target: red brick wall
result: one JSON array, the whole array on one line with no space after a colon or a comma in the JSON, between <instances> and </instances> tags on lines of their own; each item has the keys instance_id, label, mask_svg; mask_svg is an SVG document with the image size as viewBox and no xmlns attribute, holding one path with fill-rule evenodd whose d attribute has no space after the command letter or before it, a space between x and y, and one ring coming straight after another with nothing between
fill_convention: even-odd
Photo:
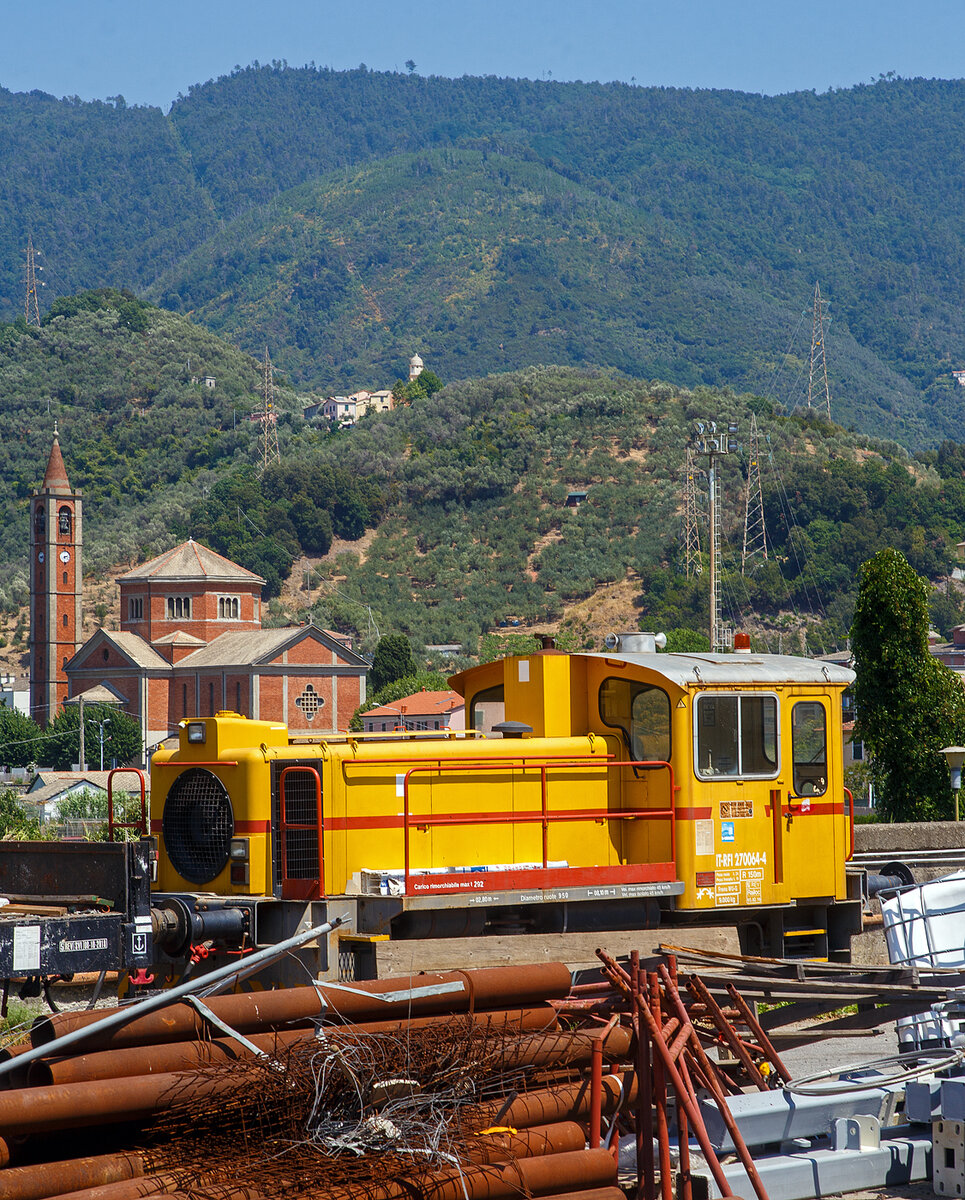
<instances>
[{"instance_id":1,"label":"red brick wall","mask_svg":"<svg viewBox=\"0 0 965 1200\"><path fill-rule=\"evenodd\" d=\"M256 585L226 585L221 588L199 582L179 584L175 581L137 581L121 582L121 629L135 633L149 641L180 630L209 642L224 632L260 631L260 588ZM239 600L239 619L226 620L219 617L218 598L236 596ZM190 599L190 618L181 617L169 618L167 614L168 596ZM141 598L144 619L132 622L130 615L130 598Z\"/></svg>"}]
</instances>

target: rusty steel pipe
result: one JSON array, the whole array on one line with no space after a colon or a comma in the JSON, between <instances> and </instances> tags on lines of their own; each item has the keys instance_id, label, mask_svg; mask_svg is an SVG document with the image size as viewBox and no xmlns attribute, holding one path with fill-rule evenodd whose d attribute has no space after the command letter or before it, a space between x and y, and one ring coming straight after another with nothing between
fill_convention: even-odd
<instances>
[{"instance_id":1,"label":"rusty steel pipe","mask_svg":"<svg viewBox=\"0 0 965 1200\"><path fill-rule=\"evenodd\" d=\"M40 1061L31 1064L27 1078L28 1086L66 1085L103 1080L194 1071L204 1067L251 1059L253 1055L238 1042L230 1038L163 1043L158 1045L101 1051L85 1055ZM314 1040L313 1030L300 1030L253 1035L247 1040L267 1054L283 1054L290 1045L299 1041Z\"/></svg>"},{"instance_id":2,"label":"rusty steel pipe","mask_svg":"<svg viewBox=\"0 0 965 1200\"><path fill-rule=\"evenodd\" d=\"M190 1191L174 1191L162 1193L156 1195L166 1197L170 1200L267 1200L262 1194L250 1188L242 1186L219 1184L213 1184L205 1186L192 1187Z\"/></svg>"},{"instance_id":3,"label":"rusty steel pipe","mask_svg":"<svg viewBox=\"0 0 965 1200\"><path fill-rule=\"evenodd\" d=\"M151 1076L129 1077L120 1088L114 1080L47 1086L0 1092L0 1135L39 1133L122 1122L148 1120L170 1107L172 1102L180 1099L213 1100L236 1089L237 1081L230 1076L220 1079L176 1073Z\"/></svg>"},{"instance_id":4,"label":"rusty steel pipe","mask_svg":"<svg viewBox=\"0 0 965 1200\"><path fill-rule=\"evenodd\" d=\"M536 1090L517 1096L507 1107L504 1101L490 1101L472 1107L471 1114L475 1119L492 1120L499 1116L499 1123L519 1129L567 1120L586 1120L589 1115L589 1089L586 1083L578 1082ZM608 1115L616 1112L622 1101L632 1102L636 1095L636 1084L631 1071L623 1075L608 1075L601 1080L603 1112Z\"/></svg>"},{"instance_id":5,"label":"rusty steel pipe","mask_svg":"<svg viewBox=\"0 0 965 1200\"><path fill-rule=\"evenodd\" d=\"M658 1059L653 1062L652 1073L659 1158L659 1174L662 1200L673 1200L673 1183L669 1139L668 1104L666 1077L663 1063ZM665 1028L659 986L656 975L648 973L648 993L643 1002L648 1003L656 1026L660 1031L661 1039L665 1034ZM672 1059L676 1057L672 1046L668 1052Z\"/></svg>"},{"instance_id":6,"label":"rusty steel pipe","mask_svg":"<svg viewBox=\"0 0 965 1200\"><path fill-rule=\"evenodd\" d=\"M201 1068L252 1059L251 1051L232 1038L218 1038L104 1050L89 1054L39 1061L31 1065L26 1082L31 1086L78 1083L135 1076L194 1071ZM545 1022L552 1021L548 1034L524 1037L508 1051L507 1066L578 1064L587 1058L589 1034L561 1034L556 1031L555 1015L548 1009L529 1009L492 1014L461 1014L462 1018L473 1025L509 1035L546 1028ZM377 1034L397 1034L414 1029L451 1026L452 1017L448 1015L360 1025L322 1027L318 1040L314 1028L250 1035L247 1039L262 1052L281 1058L294 1043L327 1040L340 1045ZM622 1056L622 1042L618 1037L613 1044L616 1057Z\"/></svg>"},{"instance_id":7,"label":"rusty steel pipe","mask_svg":"<svg viewBox=\"0 0 965 1200\"><path fill-rule=\"evenodd\" d=\"M570 1153L583 1149L585 1142L582 1127L573 1121L511 1133L507 1131L477 1135L477 1145L470 1151L469 1162L478 1166L549 1154ZM183 1172L169 1171L163 1173L56 1195L45 1194L32 1200L138 1200L176 1193L188 1183ZM235 1185L206 1183L202 1180L197 1183L191 1182L190 1195L221 1193L221 1189L226 1188L229 1195L234 1193ZM27 1200L27 1197L11 1196L8 1200Z\"/></svg>"},{"instance_id":8,"label":"rusty steel pipe","mask_svg":"<svg viewBox=\"0 0 965 1200\"><path fill-rule=\"evenodd\" d=\"M603 1046L602 1040L598 1039L594 1043L592 1049L589 1105L590 1111L589 1134L589 1149L595 1149L601 1145L602 1109Z\"/></svg>"},{"instance_id":9,"label":"rusty steel pipe","mask_svg":"<svg viewBox=\"0 0 965 1200\"><path fill-rule=\"evenodd\" d=\"M469 1168L461 1173L449 1172L421 1183L418 1193L422 1200L463 1200L468 1195L469 1200L506 1200L521 1196L538 1196L610 1185L616 1182L616 1166L609 1152L604 1149L575 1151L519 1160L498 1166Z\"/></svg>"},{"instance_id":10,"label":"rusty steel pipe","mask_svg":"<svg viewBox=\"0 0 965 1200\"><path fill-rule=\"evenodd\" d=\"M208 1040L188 1040L137 1047L120 1048L60 1058L43 1059L30 1065L26 1081L31 1087L195 1070L211 1065L251 1059L251 1053L235 1039L221 1037ZM555 1036L556 1017L552 1009L546 1007L479 1014L461 1014L462 1019L476 1026L510 1034L553 1027L549 1037ZM326 1039L343 1042L374 1034L396 1034L414 1029L451 1026L453 1016L447 1014L413 1019L409 1023L398 1020L349 1026L322 1026ZM281 1054L294 1042L314 1039L313 1027L275 1033L253 1034L247 1039L267 1054ZM575 1061L579 1061L579 1046L574 1044ZM546 1054L546 1062L552 1061L549 1042Z\"/></svg>"},{"instance_id":11,"label":"rusty steel pipe","mask_svg":"<svg viewBox=\"0 0 965 1200\"><path fill-rule=\"evenodd\" d=\"M504 1048L502 1059L505 1069L529 1066L583 1065L592 1061L598 1044L610 1062L621 1062L628 1058L631 1044L630 1032L620 1027L614 1027L603 1038L597 1033L584 1031L562 1032L526 1038Z\"/></svg>"},{"instance_id":12,"label":"rusty steel pipe","mask_svg":"<svg viewBox=\"0 0 965 1200\"><path fill-rule=\"evenodd\" d=\"M559 1193L552 1196L544 1196L541 1200L627 1200L624 1191L618 1187L605 1187L573 1192Z\"/></svg>"},{"instance_id":13,"label":"rusty steel pipe","mask_svg":"<svg viewBox=\"0 0 965 1200\"><path fill-rule=\"evenodd\" d=\"M653 1090L650 1041L648 1032L644 1028L635 1004L631 1004L633 1034L636 1040L634 1069L637 1082L637 1093L635 1107L635 1141L637 1176L636 1200L655 1200L653 1138ZM635 950L631 952L631 992L634 997L640 996L646 980L646 972L641 970L639 952Z\"/></svg>"},{"instance_id":14,"label":"rusty steel pipe","mask_svg":"<svg viewBox=\"0 0 965 1200\"><path fill-rule=\"evenodd\" d=\"M138 1200L183 1187L187 1181L185 1172L168 1171L156 1174L133 1178L58 1194L45 1200Z\"/></svg>"},{"instance_id":15,"label":"rusty steel pipe","mask_svg":"<svg viewBox=\"0 0 965 1200\"><path fill-rule=\"evenodd\" d=\"M86 1157L5 1169L0 1172L0 1200L44 1200L51 1196L143 1177L143 1163L140 1155L119 1153Z\"/></svg>"},{"instance_id":16,"label":"rusty steel pipe","mask_svg":"<svg viewBox=\"0 0 965 1200\"><path fill-rule=\"evenodd\" d=\"M477 1144L468 1151L468 1161L473 1164L489 1163L582 1150L585 1146L585 1134L581 1125L572 1121L532 1127L512 1133L505 1131L490 1133L482 1132L476 1135Z\"/></svg>"},{"instance_id":17,"label":"rusty steel pipe","mask_svg":"<svg viewBox=\"0 0 965 1200\"><path fill-rule=\"evenodd\" d=\"M444 1012L449 1013L530 1006L568 994L571 976L564 963L548 963L522 967L504 967L392 978L354 984L350 990L327 984L253 993L240 993L211 997L205 1002L214 1014L241 1033L264 1032L329 1016L351 1023ZM173 1041L201 1036L208 1025L190 1004L179 1002L139 1018L133 1005L130 1021L103 1034L93 1031L84 1047L101 1049ZM31 1028L31 1041L36 1049L59 1037L88 1027L119 1010L102 1010L89 1013L65 1013L39 1018Z\"/></svg>"}]
</instances>

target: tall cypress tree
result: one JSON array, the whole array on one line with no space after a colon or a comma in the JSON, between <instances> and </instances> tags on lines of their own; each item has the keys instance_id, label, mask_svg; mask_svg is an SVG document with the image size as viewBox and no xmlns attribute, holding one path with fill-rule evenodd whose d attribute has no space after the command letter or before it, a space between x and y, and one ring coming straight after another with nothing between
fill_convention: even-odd
<instances>
[{"instance_id":1,"label":"tall cypress tree","mask_svg":"<svg viewBox=\"0 0 965 1200\"><path fill-rule=\"evenodd\" d=\"M928 587L897 550L882 550L862 566L851 634L855 665L855 737L863 741L870 752L879 813L889 821L947 820L953 814L948 769L940 751L943 746L961 743L965 732L965 692L957 676L928 652Z\"/></svg>"}]
</instances>

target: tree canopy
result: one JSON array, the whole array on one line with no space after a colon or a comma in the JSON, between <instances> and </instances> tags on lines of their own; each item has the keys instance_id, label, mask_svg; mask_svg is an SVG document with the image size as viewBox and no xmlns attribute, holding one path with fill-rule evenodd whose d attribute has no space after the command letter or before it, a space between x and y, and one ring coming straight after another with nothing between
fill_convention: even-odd
<instances>
[{"instance_id":1,"label":"tree canopy","mask_svg":"<svg viewBox=\"0 0 965 1200\"><path fill-rule=\"evenodd\" d=\"M897 550L886 548L862 566L852 629L852 645L856 674L854 689L856 718L854 734L870 751L878 808L885 820L916 821L951 817L952 813L948 768L939 751L946 745L961 744L965 735L965 692L958 677L928 652L929 617L927 587Z\"/></svg>"},{"instance_id":2,"label":"tree canopy","mask_svg":"<svg viewBox=\"0 0 965 1200\"><path fill-rule=\"evenodd\" d=\"M370 686L377 695L388 685L399 679L414 676L417 670L413 655L411 643L407 637L401 634L387 634L380 639L376 648L369 678Z\"/></svg>"}]
</instances>

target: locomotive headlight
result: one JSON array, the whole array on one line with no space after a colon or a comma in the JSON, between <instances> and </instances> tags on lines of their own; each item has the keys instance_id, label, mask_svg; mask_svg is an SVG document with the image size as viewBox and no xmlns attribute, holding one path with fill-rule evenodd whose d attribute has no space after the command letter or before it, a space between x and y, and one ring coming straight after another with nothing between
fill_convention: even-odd
<instances>
[{"instance_id":1,"label":"locomotive headlight","mask_svg":"<svg viewBox=\"0 0 965 1200\"><path fill-rule=\"evenodd\" d=\"M202 722L190 722L187 726L187 739L190 744L203 744L205 741L205 724Z\"/></svg>"},{"instance_id":2,"label":"locomotive headlight","mask_svg":"<svg viewBox=\"0 0 965 1200\"><path fill-rule=\"evenodd\" d=\"M245 886L249 884L249 838L232 838L229 844L230 871L229 873L230 883L235 886Z\"/></svg>"}]
</instances>

